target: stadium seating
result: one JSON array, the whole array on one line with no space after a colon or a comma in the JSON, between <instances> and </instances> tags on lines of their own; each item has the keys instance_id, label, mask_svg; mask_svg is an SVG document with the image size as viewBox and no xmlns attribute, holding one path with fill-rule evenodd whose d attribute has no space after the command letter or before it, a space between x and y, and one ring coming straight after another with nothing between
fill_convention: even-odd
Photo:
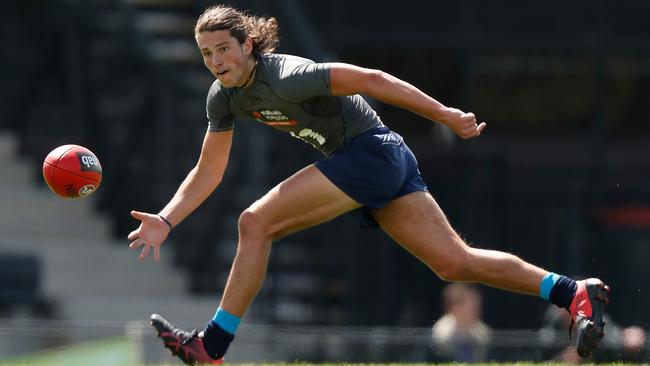
<instances>
[{"instance_id":1,"label":"stadium seating","mask_svg":"<svg viewBox=\"0 0 650 366\"><path fill-rule=\"evenodd\" d=\"M0 304L29 304L38 302L39 298L40 276L40 269L38 260L35 256L12 254L0 254Z\"/></svg>"}]
</instances>

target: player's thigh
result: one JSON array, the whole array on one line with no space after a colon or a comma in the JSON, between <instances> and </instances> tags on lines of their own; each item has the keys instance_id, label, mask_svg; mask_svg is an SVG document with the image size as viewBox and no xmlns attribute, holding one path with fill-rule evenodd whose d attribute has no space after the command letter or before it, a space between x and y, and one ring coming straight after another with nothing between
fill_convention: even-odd
<instances>
[{"instance_id":1,"label":"player's thigh","mask_svg":"<svg viewBox=\"0 0 650 366\"><path fill-rule=\"evenodd\" d=\"M255 202L242 215L252 215L254 222L264 228L266 232L274 238L280 237L299 230L325 222L353 209L360 207L358 203L348 196L331 182L315 166L310 165L291 176L273 188L261 198Z\"/></svg>"},{"instance_id":2,"label":"player's thigh","mask_svg":"<svg viewBox=\"0 0 650 366\"><path fill-rule=\"evenodd\" d=\"M406 249L432 267L434 270L444 268L456 261L465 261L468 257L468 247L452 228L443 212L430 194L426 192L415 192L395 199L382 208L373 211L373 216L382 228L396 241Z\"/></svg>"}]
</instances>

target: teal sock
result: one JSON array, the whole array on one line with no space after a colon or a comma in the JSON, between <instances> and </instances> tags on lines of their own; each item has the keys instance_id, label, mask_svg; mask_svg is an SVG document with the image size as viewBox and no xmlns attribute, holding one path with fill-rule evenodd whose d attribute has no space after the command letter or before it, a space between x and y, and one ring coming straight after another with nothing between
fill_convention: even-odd
<instances>
[{"instance_id":1,"label":"teal sock","mask_svg":"<svg viewBox=\"0 0 650 366\"><path fill-rule=\"evenodd\" d=\"M203 331L203 343L207 353L214 359L219 359L223 357L233 339L241 319L219 307L216 312L212 320L209 321Z\"/></svg>"},{"instance_id":2,"label":"teal sock","mask_svg":"<svg viewBox=\"0 0 650 366\"><path fill-rule=\"evenodd\" d=\"M224 330L234 335L242 319L234 315L219 307L216 312L212 320L213 323L220 326Z\"/></svg>"},{"instance_id":3,"label":"teal sock","mask_svg":"<svg viewBox=\"0 0 650 366\"><path fill-rule=\"evenodd\" d=\"M543 279L540 285L540 297L562 308L569 310L572 301L577 289L576 281L568 277L549 272Z\"/></svg>"},{"instance_id":4,"label":"teal sock","mask_svg":"<svg viewBox=\"0 0 650 366\"><path fill-rule=\"evenodd\" d=\"M558 280L560 276L554 273L550 272L543 278L540 287L539 296L546 301L550 301L550 295L551 291L555 284Z\"/></svg>"}]
</instances>

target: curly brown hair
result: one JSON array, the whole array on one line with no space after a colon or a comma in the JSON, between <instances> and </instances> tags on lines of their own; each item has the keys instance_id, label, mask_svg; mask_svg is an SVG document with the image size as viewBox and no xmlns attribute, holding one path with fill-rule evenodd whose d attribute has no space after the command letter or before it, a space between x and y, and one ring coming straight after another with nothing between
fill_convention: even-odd
<instances>
[{"instance_id":1,"label":"curly brown hair","mask_svg":"<svg viewBox=\"0 0 650 366\"><path fill-rule=\"evenodd\" d=\"M207 8L199 17L195 26L195 37L198 37L199 33L204 32L209 32L221 30L228 30L233 37L242 45L248 36L253 40L253 54L274 52L279 42L279 29L277 21L274 17L261 17L250 15L246 12L227 5L218 5Z\"/></svg>"}]
</instances>

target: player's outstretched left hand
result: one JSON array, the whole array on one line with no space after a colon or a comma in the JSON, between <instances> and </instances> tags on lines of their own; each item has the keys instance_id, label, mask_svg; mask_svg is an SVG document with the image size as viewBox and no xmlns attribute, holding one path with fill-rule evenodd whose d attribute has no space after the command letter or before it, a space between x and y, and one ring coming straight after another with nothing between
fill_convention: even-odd
<instances>
[{"instance_id":1,"label":"player's outstretched left hand","mask_svg":"<svg viewBox=\"0 0 650 366\"><path fill-rule=\"evenodd\" d=\"M481 133L487 125L485 122L478 123L474 114L472 113L467 113L455 108L449 108L442 122L452 129L458 136L464 139L468 139L480 136Z\"/></svg>"},{"instance_id":2,"label":"player's outstretched left hand","mask_svg":"<svg viewBox=\"0 0 650 366\"><path fill-rule=\"evenodd\" d=\"M147 258L152 247L153 249L153 257L155 262L159 262L160 258L160 247L164 242L171 230L161 217L157 215L143 212L131 211L131 216L141 222L138 228L130 233L127 238L132 241L129 247L132 249L137 249L143 247L139 257L141 261Z\"/></svg>"}]
</instances>

